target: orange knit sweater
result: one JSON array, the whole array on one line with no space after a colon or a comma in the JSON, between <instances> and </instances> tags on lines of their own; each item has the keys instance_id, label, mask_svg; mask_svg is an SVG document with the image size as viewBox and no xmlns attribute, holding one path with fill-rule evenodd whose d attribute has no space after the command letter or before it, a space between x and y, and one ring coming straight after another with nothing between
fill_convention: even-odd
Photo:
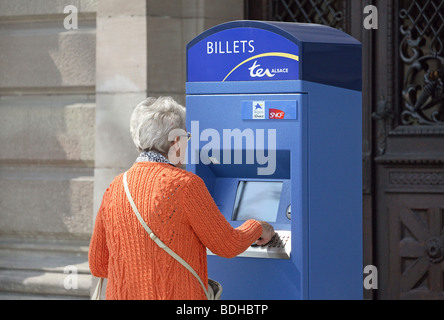
<instances>
[{"instance_id":1,"label":"orange knit sweater","mask_svg":"<svg viewBox=\"0 0 444 320\"><path fill-rule=\"evenodd\" d=\"M149 162L138 162L130 169L127 176L130 192L143 218L157 236L168 246L192 266L207 287L207 266L206 247L219 256L230 258L234 257L244 251L261 236L262 228L259 222L252 220L246 221L241 227L234 229L219 211L204 183L198 176L169 164ZM123 185L123 174L119 174L106 191L97 215L89 250L89 264L92 274L97 277L108 278L106 299L167 299L176 300L207 299L199 283L192 274L152 241L132 210L125 193Z\"/></svg>"}]
</instances>

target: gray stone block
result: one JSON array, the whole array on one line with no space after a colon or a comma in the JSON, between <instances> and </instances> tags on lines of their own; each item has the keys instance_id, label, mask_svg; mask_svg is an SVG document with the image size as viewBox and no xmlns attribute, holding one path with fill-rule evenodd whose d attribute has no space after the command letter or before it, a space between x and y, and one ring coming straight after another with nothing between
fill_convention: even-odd
<instances>
[{"instance_id":1,"label":"gray stone block","mask_svg":"<svg viewBox=\"0 0 444 320\"><path fill-rule=\"evenodd\" d=\"M153 17L170 17L181 18L183 15L183 6L184 8L183 0L173 0L165 1L151 0L147 0L147 15Z\"/></svg>"},{"instance_id":2,"label":"gray stone block","mask_svg":"<svg viewBox=\"0 0 444 320\"><path fill-rule=\"evenodd\" d=\"M34 293L52 295L61 295L65 296L69 295L76 296L89 296L91 285L91 275L78 274L78 284L77 288L67 289L63 286L68 275L64 274L47 272L33 271L4 270L0 270L0 287L2 291L11 292L17 292Z\"/></svg>"},{"instance_id":3,"label":"gray stone block","mask_svg":"<svg viewBox=\"0 0 444 320\"><path fill-rule=\"evenodd\" d=\"M167 96L170 93L179 93L184 91L184 82L185 66L182 59L185 52L182 31L182 22L180 19L159 17L148 17L148 90L151 92L165 92Z\"/></svg>"},{"instance_id":4,"label":"gray stone block","mask_svg":"<svg viewBox=\"0 0 444 320\"><path fill-rule=\"evenodd\" d=\"M5 24L0 35L0 68L2 75L0 79L0 88L4 88L49 87L53 88L66 87L83 87L95 85L96 40L95 29L95 23L81 22L78 30L65 30L62 21L35 23L17 23Z\"/></svg>"},{"instance_id":5,"label":"gray stone block","mask_svg":"<svg viewBox=\"0 0 444 320\"><path fill-rule=\"evenodd\" d=\"M96 168L126 168L130 167L138 155L138 151L132 140L130 132L130 118L133 111L137 104L138 104L146 98L146 93L130 93L108 94L99 93L96 97L97 106L101 106L96 111L95 164Z\"/></svg>"},{"instance_id":6,"label":"gray stone block","mask_svg":"<svg viewBox=\"0 0 444 320\"><path fill-rule=\"evenodd\" d=\"M132 1L124 0L97 0L98 3L97 8L97 13L98 17L105 17L128 16L146 16L146 11L147 5L146 0L130 0ZM158 2L164 2L163 0Z\"/></svg>"},{"instance_id":7,"label":"gray stone block","mask_svg":"<svg viewBox=\"0 0 444 320\"><path fill-rule=\"evenodd\" d=\"M97 8L97 0L31 0L33 1L25 0L2 0L0 3L0 16L5 17L23 16L42 15L46 15L63 14L64 8L68 5L73 5L77 7L79 11L84 13L88 12L96 12Z\"/></svg>"},{"instance_id":8,"label":"gray stone block","mask_svg":"<svg viewBox=\"0 0 444 320\"><path fill-rule=\"evenodd\" d=\"M12 96L0 98L0 150L0 161L32 163L39 163L46 162L53 163L74 162L84 166L93 166L94 158L95 112L95 103L88 101L87 97L75 96Z\"/></svg>"},{"instance_id":9,"label":"gray stone block","mask_svg":"<svg viewBox=\"0 0 444 320\"><path fill-rule=\"evenodd\" d=\"M244 0L222 0L224 1L216 0L182 0L182 18L192 18L215 19L222 19L226 21L231 20L239 20L244 18ZM151 0L154 2L157 0Z\"/></svg>"},{"instance_id":10,"label":"gray stone block","mask_svg":"<svg viewBox=\"0 0 444 320\"><path fill-rule=\"evenodd\" d=\"M226 21L235 20L239 20L244 18L244 1L240 0L226 0L222 1L218 0L205 0L201 2L204 7L203 10L203 17L209 19L221 19Z\"/></svg>"},{"instance_id":11,"label":"gray stone block","mask_svg":"<svg viewBox=\"0 0 444 320\"><path fill-rule=\"evenodd\" d=\"M119 16L115 17L97 17L97 59L96 90L98 93L117 92L137 92L146 91L147 87L147 26L146 17L136 16L132 17L126 16Z\"/></svg>"},{"instance_id":12,"label":"gray stone block","mask_svg":"<svg viewBox=\"0 0 444 320\"><path fill-rule=\"evenodd\" d=\"M91 221L93 206L93 190L94 182L92 169L53 167L2 167L0 174L0 228L0 234L17 234L59 238L88 239L92 231Z\"/></svg>"}]
</instances>

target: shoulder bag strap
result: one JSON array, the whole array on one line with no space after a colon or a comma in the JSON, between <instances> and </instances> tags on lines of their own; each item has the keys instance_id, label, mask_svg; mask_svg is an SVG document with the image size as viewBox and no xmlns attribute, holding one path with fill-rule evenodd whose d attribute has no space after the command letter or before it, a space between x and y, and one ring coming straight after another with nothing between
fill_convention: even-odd
<instances>
[{"instance_id":1,"label":"shoulder bag strap","mask_svg":"<svg viewBox=\"0 0 444 320\"><path fill-rule=\"evenodd\" d=\"M207 291L202 281L198 275L195 271L189 264L173 251L157 237L144 221L139 212L134 202L128 187L127 176L127 172L125 172L123 178L124 188L129 202L130 202L131 206L139 221L147 232L152 240L161 248L169 254L181 264L194 275L201 285L208 300L212 299L208 290Z\"/></svg>"}]
</instances>

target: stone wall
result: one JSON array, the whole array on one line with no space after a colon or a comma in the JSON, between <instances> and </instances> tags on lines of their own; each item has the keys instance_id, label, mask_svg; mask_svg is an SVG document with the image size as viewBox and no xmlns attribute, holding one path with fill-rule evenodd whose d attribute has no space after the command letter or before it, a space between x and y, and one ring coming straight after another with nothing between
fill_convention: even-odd
<instances>
[{"instance_id":1,"label":"stone wall","mask_svg":"<svg viewBox=\"0 0 444 320\"><path fill-rule=\"evenodd\" d=\"M41 1L1 0L0 5L0 189L0 234L25 237L66 238L87 239L92 230L90 221L93 208L94 156L95 110L96 21L95 17L96 1L90 0ZM62 9L69 4L75 4L79 10L79 28L75 30L65 30L63 23L65 16Z\"/></svg>"},{"instance_id":2,"label":"stone wall","mask_svg":"<svg viewBox=\"0 0 444 320\"><path fill-rule=\"evenodd\" d=\"M92 229L89 223L98 204L92 198L94 181L96 186L96 198L100 198L104 187L116 173L130 166L136 154L128 132L129 117L134 106L147 96L171 95L184 105L185 77L185 47L190 40L207 28L229 20L243 19L243 0L170 0L166 1L150 0L0 0L0 187L0 233L9 235L88 238ZM78 29L65 30L63 22L68 14L63 12L66 5L74 5L79 11Z\"/></svg>"},{"instance_id":3,"label":"stone wall","mask_svg":"<svg viewBox=\"0 0 444 320\"><path fill-rule=\"evenodd\" d=\"M88 295L91 280L87 276L87 251L95 217L104 192L114 176L130 167L138 155L129 134L129 120L133 108L148 96L170 95L185 105L185 48L187 43L201 32L220 23L243 18L243 0L0 0L0 298L16 298L29 288L26 297L39 293L52 297ZM83 278L82 290L67 292L60 289L64 266L71 263L78 267ZM78 8L78 29L65 30L64 19L69 15L63 11L68 4ZM51 265L45 262L50 255Z\"/></svg>"}]
</instances>

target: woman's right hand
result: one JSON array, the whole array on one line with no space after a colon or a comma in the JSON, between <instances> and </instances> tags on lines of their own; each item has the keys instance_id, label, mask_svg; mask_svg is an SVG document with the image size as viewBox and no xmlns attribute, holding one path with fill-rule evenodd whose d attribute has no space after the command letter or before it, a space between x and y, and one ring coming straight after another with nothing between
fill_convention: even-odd
<instances>
[{"instance_id":1,"label":"woman's right hand","mask_svg":"<svg viewBox=\"0 0 444 320\"><path fill-rule=\"evenodd\" d=\"M269 242L270 242L272 238L275 234L274 228L269 223L262 221L258 221L261 223L262 227L262 234L260 238L256 241L256 245L261 246L265 245Z\"/></svg>"}]
</instances>

